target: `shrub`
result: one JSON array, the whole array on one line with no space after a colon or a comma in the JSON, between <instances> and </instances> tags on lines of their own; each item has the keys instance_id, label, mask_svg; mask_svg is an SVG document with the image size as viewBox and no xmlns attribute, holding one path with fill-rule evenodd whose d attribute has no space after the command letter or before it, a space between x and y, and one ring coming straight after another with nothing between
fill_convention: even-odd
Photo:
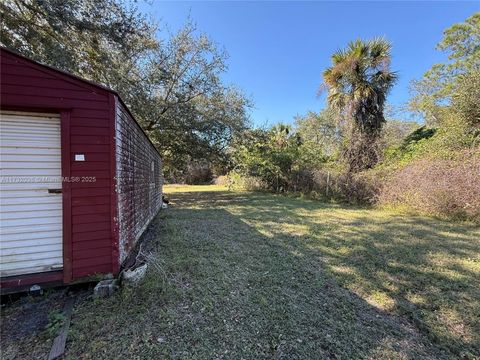
<instances>
[{"instance_id":1,"label":"shrub","mask_svg":"<svg viewBox=\"0 0 480 360\"><path fill-rule=\"evenodd\" d=\"M235 171L230 171L227 176L227 185L230 190L238 190L257 191L264 190L268 189L268 185L263 181L259 178L256 177L243 175Z\"/></svg>"},{"instance_id":2,"label":"shrub","mask_svg":"<svg viewBox=\"0 0 480 360\"><path fill-rule=\"evenodd\" d=\"M373 171L367 171L358 173L340 172L334 172L322 170L318 170L314 172L314 185L313 194L325 198L357 204L374 204L378 197L379 190L381 186L381 182L378 174Z\"/></svg>"},{"instance_id":3,"label":"shrub","mask_svg":"<svg viewBox=\"0 0 480 360\"><path fill-rule=\"evenodd\" d=\"M227 186L228 184L228 176L224 175L220 175L220 176L215 177L213 181L215 185L223 186Z\"/></svg>"},{"instance_id":4,"label":"shrub","mask_svg":"<svg viewBox=\"0 0 480 360\"><path fill-rule=\"evenodd\" d=\"M187 166L185 177L185 183L190 185L207 184L211 183L213 179L213 175L211 170L208 164L200 163L192 163Z\"/></svg>"},{"instance_id":5,"label":"shrub","mask_svg":"<svg viewBox=\"0 0 480 360\"><path fill-rule=\"evenodd\" d=\"M357 204L366 204L371 205L377 202L379 191L381 187L381 181L377 173L373 171L366 171L359 173L341 173L338 180L338 188L341 195L347 202Z\"/></svg>"},{"instance_id":6,"label":"shrub","mask_svg":"<svg viewBox=\"0 0 480 360\"><path fill-rule=\"evenodd\" d=\"M292 172L289 180L288 185L286 190L296 192L300 192L306 194L310 193L315 189L314 171L307 169L302 169Z\"/></svg>"},{"instance_id":7,"label":"shrub","mask_svg":"<svg viewBox=\"0 0 480 360\"><path fill-rule=\"evenodd\" d=\"M438 130L434 128L427 128L426 126L422 126L412 132L407 136L405 138L399 146L393 147L386 150L385 155L384 163L379 165L379 167L394 166L404 165L410 162L414 158L419 156L425 153L424 149L429 142L429 139L433 137Z\"/></svg>"},{"instance_id":8,"label":"shrub","mask_svg":"<svg viewBox=\"0 0 480 360\"><path fill-rule=\"evenodd\" d=\"M394 173L398 170L422 159L441 159L450 160L458 157L465 149L474 147L478 140L479 134L470 124L461 117L452 113L444 118L440 128L433 129L423 126L408 135L400 146L395 147L388 149L383 163L378 165L376 169L386 172Z\"/></svg>"},{"instance_id":9,"label":"shrub","mask_svg":"<svg viewBox=\"0 0 480 360\"><path fill-rule=\"evenodd\" d=\"M445 218L480 221L480 148L465 150L455 159L435 158L417 160L395 172L386 183L382 189L379 198L380 204L406 206L426 214Z\"/></svg>"}]
</instances>

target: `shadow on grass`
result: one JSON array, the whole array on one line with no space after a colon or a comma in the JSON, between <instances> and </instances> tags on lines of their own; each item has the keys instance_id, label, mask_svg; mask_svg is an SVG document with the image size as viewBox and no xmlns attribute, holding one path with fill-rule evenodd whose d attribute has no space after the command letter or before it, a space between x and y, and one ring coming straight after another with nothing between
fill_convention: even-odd
<instances>
[{"instance_id":1,"label":"shadow on grass","mask_svg":"<svg viewBox=\"0 0 480 360\"><path fill-rule=\"evenodd\" d=\"M419 356L437 358L443 355L441 351L432 347L411 325L374 307L352 292L338 286L335 279L325 271L325 265L321 252L292 236L284 236L279 228L274 237L266 236L242 220L279 221L279 217L289 216L288 211L309 210L320 205L302 201L303 206L292 204L282 198L259 194L216 193L176 194L171 198L175 207L166 220L177 241L169 251L165 251L172 245L168 240L159 248L165 259L173 257L168 273L182 275L182 284L188 284L189 312L182 314L181 319L192 315L202 334L193 348L189 340L184 350L200 358L214 356L225 351L236 358L366 358L370 356L381 358L403 355L414 358ZM172 337L183 340L172 347L171 355L184 344L184 340L192 338L192 328L186 326ZM237 217L223 207L245 206L246 214Z\"/></svg>"},{"instance_id":2,"label":"shadow on grass","mask_svg":"<svg viewBox=\"0 0 480 360\"><path fill-rule=\"evenodd\" d=\"M457 356L479 355L479 306L480 290L478 286L478 256L480 249L478 226L450 223L422 217L403 217L360 208L254 193L235 194L225 193L178 194L176 200L180 206L216 209L223 207L250 225L248 231L254 242L250 244L255 250L259 248L260 243L267 246L269 251L276 248L288 255L281 256L306 264L300 271L306 271L313 266L310 262L316 259L318 268L323 270L322 275L333 274L336 282L360 295L374 305L399 315L403 315L434 343Z\"/></svg>"},{"instance_id":3,"label":"shadow on grass","mask_svg":"<svg viewBox=\"0 0 480 360\"><path fill-rule=\"evenodd\" d=\"M87 304L77 310L73 320L71 340L67 357L104 358L261 359L420 359L459 358L462 351L476 352L475 341L445 330L444 321L436 318L439 309L451 309L463 322L465 314L473 314L479 300L475 299L474 272L464 265L436 255L451 252L455 258L475 254L474 229L421 218L402 218L370 210L255 193L198 192L170 194L171 207L157 218L155 225L162 229L154 248L158 261L150 270L143 284L108 300ZM465 322L464 333L471 333L476 320L471 318L471 323ZM468 309L461 313L450 300ZM434 261L447 261L443 266Z\"/></svg>"}]
</instances>

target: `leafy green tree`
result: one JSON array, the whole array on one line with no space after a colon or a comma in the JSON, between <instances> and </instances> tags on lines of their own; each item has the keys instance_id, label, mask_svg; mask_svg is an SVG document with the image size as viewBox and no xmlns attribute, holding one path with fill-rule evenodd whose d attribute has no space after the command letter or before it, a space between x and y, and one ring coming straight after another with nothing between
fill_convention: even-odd
<instances>
[{"instance_id":1,"label":"leafy green tree","mask_svg":"<svg viewBox=\"0 0 480 360\"><path fill-rule=\"evenodd\" d=\"M466 74L459 76L457 83L457 87L452 97L452 107L457 115L474 129L473 130L478 132L480 129L480 69L471 71Z\"/></svg>"},{"instance_id":2,"label":"leafy green tree","mask_svg":"<svg viewBox=\"0 0 480 360\"><path fill-rule=\"evenodd\" d=\"M153 36L156 29L134 6L126 7L114 0L45 0L41 1L23 0L7 0L0 3L2 17L1 28L1 44L26 56L63 70L70 72L117 89L128 87L130 81L135 81L140 79L139 66L149 52L157 48L159 44Z\"/></svg>"},{"instance_id":3,"label":"leafy green tree","mask_svg":"<svg viewBox=\"0 0 480 360\"><path fill-rule=\"evenodd\" d=\"M401 145L409 135L420 127L418 123L409 121L397 120L392 119L388 119L383 127L380 139L380 148L384 152L389 149L395 148Z\"/></svg>"},{"instance_id":4,"label":"leafy green tree","mask_svg":"<svg viewBox=\"0 0 480 360\"><path fill-rule=\"evenodd\" d=\"M328 161L336 160L340 151L343 139L343 133L342 128L338 123L335 111L327 108L318 113L310 111L305 116L297 116L295 119L295 132L301 138L302 142L300 153L301 159L305 166L311 167L320 166Z\"/></svg>"},{"instance_id":5,"label":"leafy green tree","mask_svg":"<svg viewBox=\"0 0 480 360\"><path fill-rule=\"evenodd\" d=\"M7 0L0 3L2 15L1 30L1 44L36 60L108 86L119 93L162 153L167 177L183 176L188 164L193 161L206 161L214 163L226 163L227 154L225 150L234 133L243 130L249 121L245 111L251 102L237 89L223 84L219 76L226 71L227 54L204 34L199 34L193 24L188 24L175 34L161 41L155 37L157 28L138 11L133 2L117 0Z\"/></svg>"},{"instance_id":6,"label":"leafy green tree","mask_svg":"<svg viewBox=\"0 0 480 360\"><path fill-rule=\"evenodd\" d=\"M433 65L431 69L426 72L421 80L412 82L411 90L413 94L412 98L409 103L410 109L418 112L423 115L428 125L439 125L450 113L448 109L455 92L462 89L462 84L459 83L463 77L472 72L476 72L480 71L480 12L478 12L466 19L464 23L455 24L444 31L444 36L441 42L437 45L437 49L448 53L448 62Z\"/></svg>"},{"instance_id":7,"label":"leafy green tree","mask_svg":"<svg viewBox=\"0 0 480 360\"><path fill-rule=\"evenodd\" d=\"M341 116L349 120L350 124L349 144L344 154L350 171L358 171L373 167L377 162L379 157L377 146L377 140L380 134L384 121L384 107L388 93L396 81L397 75L390 70L391 54L391 44L382 37L367 41L357 40L352 42L344 49L339 50L332 55L332 66L324 71L323 76L324 82L323 87L328 90L327 100L330 106L340 112Z\"/></svg>"},{"instance_id":8,"label":"leafy green tree","mask_svg":"<svg viewBox=\"0 0 480 360\"><path fill-rule=\"evenodd\" d=\"M243 131L248 124L247 108L251 106L250 100L238 89L232 86L225 86L219 77L226 69L227 54L204 34L197 34L196 28L188 23L184 28L165 42L155 54L155 58L148 70L145 83L145 98L137 97L138 103L133 107L140 109L140 120L148 133L153 135L163 152L167 176L177 179L182 178L184 171L189 163L199 161L212 163L212 165L225 164L227 159L226 149L234 134Z\"/></svg>"},{"instance_id":9,"label":"leafy green tree","mask_svg":"<svg viewBox=\"0 0 480 360\"><path fill-rule=\"evenodd\" d=\"M268 130L260 129L247 130L240 138L237 138L232 150L234 159L236 166L236 170L244 175L256 177L262 180L268 187L271 191L281 192L290 190L292 175L299 157L299 150L301 143L299 136L293 133L291 127L283 124L279 124Z\"/></svg>"}]
</instances>

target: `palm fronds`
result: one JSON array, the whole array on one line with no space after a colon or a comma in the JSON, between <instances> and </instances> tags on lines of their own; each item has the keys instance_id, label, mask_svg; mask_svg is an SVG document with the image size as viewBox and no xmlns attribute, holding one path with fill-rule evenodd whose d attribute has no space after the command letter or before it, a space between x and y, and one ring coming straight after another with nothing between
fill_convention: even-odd
<instances>
[{"instance_id":1,"label":"palm fronds","mask_svg":"<svg viewBox=\"0 0 480 360\"><path fill-rule=\"evenodd\" d=\"M387 95L397 80L397 74L390 70L391 56L391 44L385 39L380 37L365 41L358 39L349 43L346 48L337 50L332 56L332 66L324 70L322 88L328 91L327 99L329 106L338 110L342 114L353 122L352 128L362 139L366 136L370 142L375 141L385 121L383 113ZM375 158L369 164L375 163Z\"/></svg>"}]
</instances>

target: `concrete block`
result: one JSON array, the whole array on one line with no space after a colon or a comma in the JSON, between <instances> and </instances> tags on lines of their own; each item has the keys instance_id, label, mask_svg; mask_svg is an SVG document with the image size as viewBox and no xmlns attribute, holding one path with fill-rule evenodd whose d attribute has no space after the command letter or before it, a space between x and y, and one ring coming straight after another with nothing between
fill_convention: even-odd
<instances>
[{"instance_id":1,"label":"concrete block","mask_svg":"<svg viewBox=\"0 0 480 360\"><path fill-rule=\"evenodd\" d=\"M112 296L119 288L117 279L106 279L108 280L103 280L101 281L95 286L94 291L94 298L103 298Z\"/></svg>"}]
</instances>

